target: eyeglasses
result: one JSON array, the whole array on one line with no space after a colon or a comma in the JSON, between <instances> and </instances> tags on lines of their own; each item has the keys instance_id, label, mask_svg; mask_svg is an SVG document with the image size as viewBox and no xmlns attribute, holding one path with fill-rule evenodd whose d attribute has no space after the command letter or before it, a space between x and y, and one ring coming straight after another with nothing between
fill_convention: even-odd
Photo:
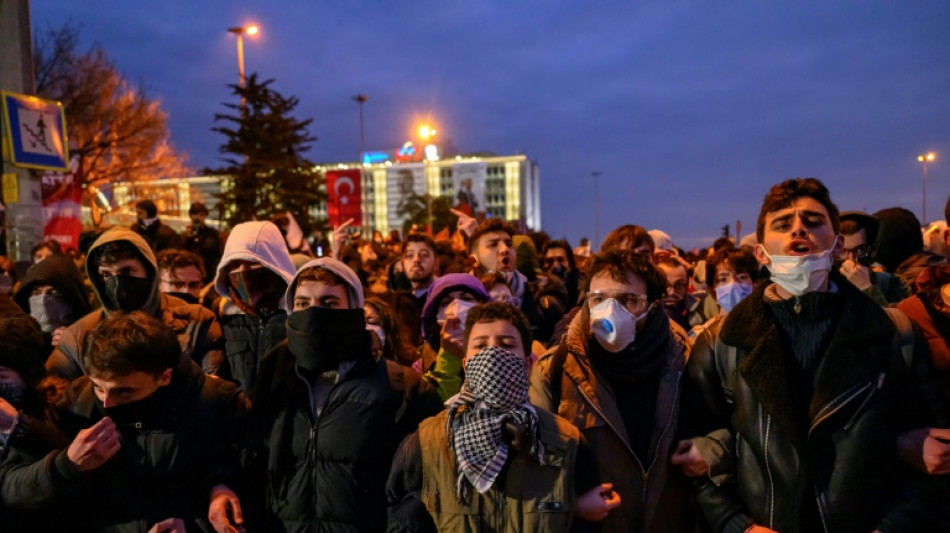
<instances>
[{"instance_id":1,"label":"eyeglasses","mask_svg":"<svg viewBox=\"0 0 950 533\"><path fill-rule=\"evenodd\" d=\"M628 292L619 292L598 291L587 294L587 301L590 308L596 307L608 299L614 299L623 306L632 314L636 315L641 313L648 305L647 295Z\"/></svg>"},{"instance_id":2,"label":"eyeglasses","mask_svg":"<svg viewBox=\"0 0 950 533\"><path fill-rule=\"evenodd\" d=\"M842 253L842 257L847 258L851 258L856 261L859 261L867 258L869 254L869 249L868 245L864 244L851 249L843 249Z\"/></svg>"}]
</instances>

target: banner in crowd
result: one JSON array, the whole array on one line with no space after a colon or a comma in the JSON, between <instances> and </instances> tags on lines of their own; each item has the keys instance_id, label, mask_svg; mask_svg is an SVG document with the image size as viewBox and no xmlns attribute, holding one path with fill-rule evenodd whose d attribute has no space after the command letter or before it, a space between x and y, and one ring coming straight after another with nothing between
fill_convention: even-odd
<instances>
[{"instance_id":1,"label":"banner in crowd","mask_svg":"<svg viewBox=\"0 0 950 533\"><path fill-rule=\"evenodd\" d=\"M351 218L355 221L353 225L358 226L362 224L361 201L361 169L345 169L343 170L330 170L326 172L326 183L328 198L327 202L328 220L330 227L336 227Z\"/></svg>"},{"instance_id":2,"label":"banner in crowd","mask_svg":"<svg viewBox=\"0 0 950 533\"><path fill-rule=\"evenodd\" d=\"M425 168L423 164L400 164L387 169L386 179L387 209L387 221L390 228L402 231L402 223L404 219L409 218L399 213L412 208L411 204L421 202L424 206L424 195L427 191L425 180Z\"/></svg>"},{"instance_id":3,"label":"banner in crowd","mask_svg":"<svg viewBox=\"0 0 950 533\"><path fill-rule=\"evenodd\" d=\"M485 183L487 172L487 164L483 162L476 163L458 163L453 165L454 198L455 208L473 217L478 213L486 212Z\"/></svg>"},{"instance_id":4,"label":"banner in crowd","mask_svg":"<svg viewBox=\"0 0 950 533\"><path fill-rule=\"evenodd\" d=\"M83 195L82 174L79 155L74 155L70 160L68 172L48 172L41 175L41 182L43 229L43 240L53 240L59 242L64 251L70 248L79 249L79 236L82 228L81 217L81 207Z\"/></svg>"}]
</instances>

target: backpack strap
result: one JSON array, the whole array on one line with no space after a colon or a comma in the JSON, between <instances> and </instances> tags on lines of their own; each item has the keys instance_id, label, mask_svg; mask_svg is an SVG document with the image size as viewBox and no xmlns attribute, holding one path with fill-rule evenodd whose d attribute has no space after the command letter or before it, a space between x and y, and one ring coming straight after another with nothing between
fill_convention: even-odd
<instances>
[{"instance_id":1,"label":"backpack strap","mask_svg":"<svg viewBox=\"0 0 950 533\"><path fill-rule=\"evenodd\" d=\"M911 367L914 355L914 334L912 322L905 313L896 308L885 307L884 310L888 315L897 330L897 334L895 340L896 346L901 352L904 362L907 367Z\"/></svg>"}]
</instances>

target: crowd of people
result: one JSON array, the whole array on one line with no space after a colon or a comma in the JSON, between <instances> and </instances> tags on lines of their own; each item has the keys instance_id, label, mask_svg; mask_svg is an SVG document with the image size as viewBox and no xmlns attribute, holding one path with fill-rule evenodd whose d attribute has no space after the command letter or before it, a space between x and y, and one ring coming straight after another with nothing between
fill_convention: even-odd
<instances>
[{"instance_id":1,"label":"crowd of people","mask_svg":"<svg viewBox=\"0 0 950 533\"><path fill-rule=\"evenodd\" d=\"M0 256L0 531L277 532L571 531L720 533L950 532L950 232L923 232L912 212L896 207L871 214L839 210L820 180L796 178L776 184L765 195L754 234L735 242L725 236L701 251L683 252L667 233L630 224L613 229L596 252L537 232L519 233L507 222L460 213L455 234L438 241L424 231L354 236L348 222L307 242L287 217L238 224L225 236L207 225L208 208L198 202L190 208L191 225L181 235L162 223L151 200L136 204L137 223L91 235L77 251L48 240L35 245L32 264L21 278L12 262Z\"/></svg>"}]
</instances>

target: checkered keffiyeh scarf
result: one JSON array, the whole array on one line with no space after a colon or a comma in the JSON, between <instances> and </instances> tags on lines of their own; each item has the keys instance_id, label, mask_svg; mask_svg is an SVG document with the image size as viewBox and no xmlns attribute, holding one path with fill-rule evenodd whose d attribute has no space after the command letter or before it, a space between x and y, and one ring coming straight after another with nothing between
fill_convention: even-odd
<instances>
[{"instance_id":1,"label":"checkered keffiyeh scarf","mask_svg":"<svg viewBox=\"0 0 950 533\"><path fill-rule=\"evenodd\" d=\"M489 490L507 461L508 447L503 440L503 430L505 422L510 420L527 428L526 436L531 440L531 453L540 459L543 455L543 448L537 436L537 414L528 400L528 386L527 365L520 356L496 347L488 347L470 358L465 369L465 380L458 395L449 402L446 429L450 448L456 455L458 466L458 476L456 494L460 501L465 501L468 491L466 480L481 494Z\"/></svg>"}]
</instances>

